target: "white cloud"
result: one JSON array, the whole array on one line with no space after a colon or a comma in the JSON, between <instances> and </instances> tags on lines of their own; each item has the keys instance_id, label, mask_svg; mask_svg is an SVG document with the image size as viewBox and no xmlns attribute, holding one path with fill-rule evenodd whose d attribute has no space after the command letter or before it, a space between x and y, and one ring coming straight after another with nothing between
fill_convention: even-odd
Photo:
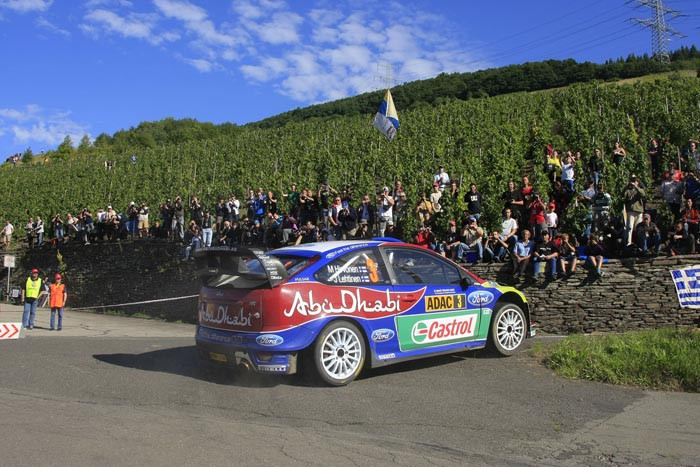
<instances>
[{"instance_id":1,"label":"white cloud","mask_svg":"<svg viewBox=\"0 0 700 467\"><path fill-rule=\"evenodd\" d=\"M211 71L216 67L213 63L207 60L203 59L184 59L184 61L195 68L201 72L206 73Z\"/></svg>"},{"instance_id":2,"label":"white cloud","mask_svg":"<svg viewBox=\"0 0 700 467\"><path fill-rule=\"evenodd\" d=\"M49 9L53 2L53 0L0 0L0 8L6 8L21 13L33 11L45 11Z\"/></svg>"},{"instance_id":3,"label":"white cloud","mask_svg":"<svg viewBox=\"0 0 700 467\"><path fill-rule=\"evenodd\" d=\"M36 21L37 26L44 29L56 34L62 35L67 37L71 35L70 32L57 26L50 22L44 17L39 17Z\"/></svg>"},{"instance_id":4,"label":"white cloud","mask_svg":"<svg viewBox=\"0 0 700 467\"><path fill-rule=\"evenodd\" d=\"M280 12L272 15L271 21L257 23L250 21L244 23L247 28L255 32L260 39L265 42L271 44L294 44L300 42L300 37L297 28L303 22L303 18L298 14L291 12Z\"/></svg>"},{"instance_id":5,"label":"white cloud","mask_svg":"<svg viewBox=\"0 0 700 467\"><path fill-rule=\"evenodd\" d=\"M83 135L88 134L88 127L75 121L70 118L70 112L60 111L46 111L36 104L29 104L23 109L0 109L0 127L5 133L9 129L13 134L15 144L26 144L38 146L44 145L55 146L61 143L68 134L74 142L79 141Z\"/></svg>"},{"instance_id":6,"label":"white cloud","mask_svg":"<svg viewBox=\"0 0 700 467\"><path fill-rule=\"evenodd\" d=\"M160 44L166 38L153 32L155 20L152 15L136 14L132 13L125 17L119 15L109 10L101 9L96 9L86 14L85 19L94 25L101 26L111 33L128 38L144 39L153 44ZM83 30L95 33L99 31L87 24ZM172 35L168 35L167 38L172 38Z\"/></svg>"}]
</instances>

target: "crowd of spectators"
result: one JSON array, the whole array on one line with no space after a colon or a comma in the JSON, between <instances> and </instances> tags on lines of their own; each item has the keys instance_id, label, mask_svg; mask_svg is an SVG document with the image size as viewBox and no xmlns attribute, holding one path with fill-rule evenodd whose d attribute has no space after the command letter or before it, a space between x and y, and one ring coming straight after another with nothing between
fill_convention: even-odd
<instances>
[{"instance_id":1,"label":"crowd of spectators","mask_svg":"<svg viewBox=\"0 0 700 467\"><path fill-rule=\"evenodd\" d=\"M580 151L562 151L546 146L544 162L547 192L541 192L531 184L529 176L508 180L501 197L503 218L493 225L483 225L484 199L475 181L463 190L460 183L451 178L443 166L437 167L430 189L419 193L416 204L410 203L400 180L373 192L356 195L348 185L338 190L326 182L316 189L299 188L293 183L286 192L277 194L264 188L250 189L240 201L235 194L219 198L209 207L193 196L186 201L179 196L166 200L152 212L146 203L132 202L121 211L109 205L94 212L85 207L77 215L57 213L45 221L39 216L29 218L24 228L29 248L64 242L90 243L132 238L179 242L184 245L184 257L189 259L192 251L202 247L252 245L271 248L292 244L349 239L390 237L407 240L461 262L512 262L514 277L522 276L531 263L533 275L555 279L575 272L579 257L586 257L596 274L603 275L604 258L656 254L678 255L694 253L700 237L700 185L700 154L695 140L691 140L678 163L670 162L666 171L662 171L664 154L662 139L653 139L647 151L652 186L646 187L640 178L631 173L624 191L615 194L621 202L621 210L613 210L613 196L606 191L606 164L623 165L629 156L623 145L616 141L609 156L597 148L586 158ZM649 209L648 201L655 191L670 213L670 225L659 225L659 209ZM570 206L583 206L587 213L583 230L566 220ZM7 220L2 233L3 247L8 248L15 233L15 227Z\"/></svg>"}]
</instances>

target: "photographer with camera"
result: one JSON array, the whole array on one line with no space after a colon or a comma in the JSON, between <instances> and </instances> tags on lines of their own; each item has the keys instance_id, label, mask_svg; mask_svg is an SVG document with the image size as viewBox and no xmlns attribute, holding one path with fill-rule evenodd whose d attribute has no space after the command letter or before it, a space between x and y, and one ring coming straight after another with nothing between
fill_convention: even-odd
<instances>
[{"instance_id":1,"label":"photographer with camera","mask_svg":"<svg viewBox=\"0 0 700 467\"><path fill-rule=\"evenodd\" d=\"M394 199L389 193L389 188L385 186L382 191L378 194L378 198L377 202L378 206L379 222L379 229L378 236L383 237L389 222L393 223L393 207L395 203Z\"/></svg>"}]
</instances>

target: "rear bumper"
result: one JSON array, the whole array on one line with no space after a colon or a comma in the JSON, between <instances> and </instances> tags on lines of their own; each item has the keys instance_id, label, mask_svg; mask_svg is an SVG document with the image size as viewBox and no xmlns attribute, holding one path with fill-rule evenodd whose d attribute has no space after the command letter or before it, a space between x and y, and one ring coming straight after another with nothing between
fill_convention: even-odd
<instances>
[{"instance_id":1,"label":"rear bumper","mask_svg":"<svg viewBox=\"0 0 700 467\"><path fill-rule=\"evenodd\" d=\"M251 350L244 346L245 336L231 336L233 342L238 342L237 344L216 342L198 335L195 340L200 357L213 363L231 367L245 366L256 372L274 374L293 374L297 372L297 352L282 352Z\"/></svg>"}]
</instances>

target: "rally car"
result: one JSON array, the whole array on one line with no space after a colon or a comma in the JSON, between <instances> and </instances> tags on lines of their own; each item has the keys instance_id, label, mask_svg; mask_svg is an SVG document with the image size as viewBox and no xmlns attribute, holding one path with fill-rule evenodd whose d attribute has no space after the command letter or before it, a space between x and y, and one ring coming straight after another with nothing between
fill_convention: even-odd
<instances>
[{"instance_id":1,"label":"rally car","mask_svg":"<svg viewBox=\"0 0 700 467\"><path fill-rule=\"evenodd\" d=\"M201 249L195 253L199 275L203 282L199 298L196 342L200 355L207 360L267 373L292 374L298 371L303 354L303 365L313 364L319 377L329 385L342 386L354 380L366 364L373 367L444 353L457 352L489 346L502 355L510 355L518 351L526 337L534 335L527 299L519 290L483 280L450 260L423 248L386 239L368 241L336 241L306 244L267 251L257 248L217 248Z\"/></svg>"}]
</instances>

